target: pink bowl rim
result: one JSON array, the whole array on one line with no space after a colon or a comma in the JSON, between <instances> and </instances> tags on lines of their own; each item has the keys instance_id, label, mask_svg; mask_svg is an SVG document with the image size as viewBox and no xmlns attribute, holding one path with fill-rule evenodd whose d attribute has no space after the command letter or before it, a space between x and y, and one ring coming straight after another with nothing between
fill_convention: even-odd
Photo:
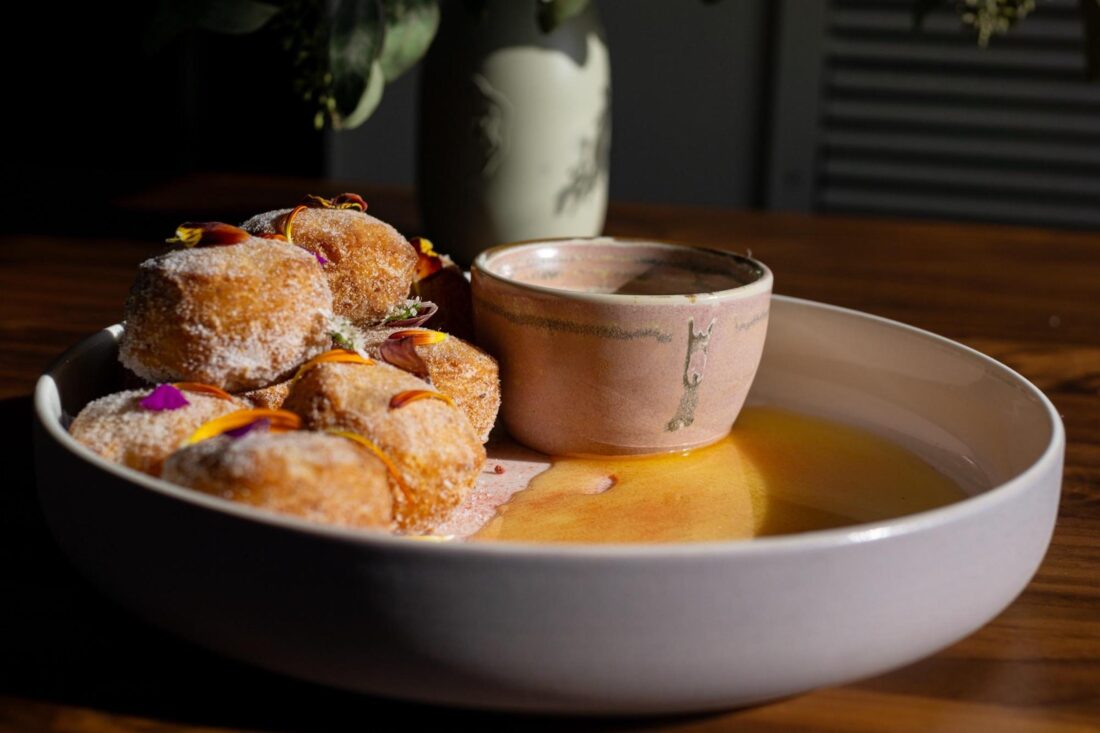
<instances>
[{"instance_id":1,"label":"pink bowl rim","mask_svg":"<svg viewBox=\"0 0 1100 733\"><path fill-rule=\"evenodd\" d=\"M471 268L471 274L481 275L505 285L559 299L609 305L635 306L639 305L662 306L708 303L745 298L772 291L774 275L765 264L749 256L715 248L694 246L640 237L560 237L519 241L495 246L482 251L475 259ZM659 249L692 253L703 253L734 261L741 265L757 268L761 274L756 280L731 288L705 293L645 295L581 292L532 284L512 279L490 269L491 261L504 252L516 249L535 249L571 243L608 245L625 249L642 245ZM476 288L477 279L473 278Z\"/></svg>"}]
</instances>

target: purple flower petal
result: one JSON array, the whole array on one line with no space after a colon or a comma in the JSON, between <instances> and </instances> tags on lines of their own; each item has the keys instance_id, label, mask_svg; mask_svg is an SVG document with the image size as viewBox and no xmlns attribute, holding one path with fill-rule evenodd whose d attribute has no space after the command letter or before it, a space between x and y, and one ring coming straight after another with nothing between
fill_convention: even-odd
<instances>
[{"instance_id":1,"label":"purple flower petal","mask_svg":"<svg viewBox=\"0 0 1100 733\"><path fill-rule=\"evenodd\" d=\"M324 265L329 264L330 260L329 260L320 253L314 253L315 258L320 265Z\"/></svg>"},{"instance_id":2,"label":"purple flower petal","mask_svg":"<svg viewBox=\"0 0 1100 733\"><path fill-rule=\"evenodd\" d=\"M226 431L222 434L235 438L240 438L254 431L263 432L267 432L272 424L270 418L262 418L241 427Z\"/></svg>"},{"instance_id":3,"label":"purple flower petal","mask_svg":"<svg viewBox=\"0 0 1100 733\"><path fill-rule=\"evenodd\" d=\"M417 377L430 383L429 373L427 365L415 350L415 344L411 338L392 339L392 336L379 346L379 354L382 360Z\"/></svg>"},{"instance_id":4,"label":"purple flower petal","mask_svg":"<svg viewBox=\"0 0 1100 733\"><path fill-rule=\"evenodd\" d=\"M177 410L190 404L181 391L171 384L160 384L151 393L140 401L140 406L147 410L154 411Z\"/></svg>"}]
</instances>

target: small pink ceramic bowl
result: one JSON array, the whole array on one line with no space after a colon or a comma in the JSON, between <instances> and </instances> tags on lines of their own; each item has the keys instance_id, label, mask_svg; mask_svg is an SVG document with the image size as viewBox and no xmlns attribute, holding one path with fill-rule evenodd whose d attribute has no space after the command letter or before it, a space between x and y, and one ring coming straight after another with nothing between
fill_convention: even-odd
<instances>
[{"instance_id":1,"label":"small pink ceramic bowl","mask_svg":"<svg viewBox=\"0 0 1100 733\"><path fill-rule=\"evenodd\" d=\"M500 361L502 382L502 418L511 436L529 447L553 455L639 455L683 450L713 443L728 434L744 402L759 363L765 339L773 277L769 269L757 260L727 252L650 241L597 238L549 240L504 245L487 250L476 258L472 271L475 322L479 343Z\"/></svg>"}]
</instances>

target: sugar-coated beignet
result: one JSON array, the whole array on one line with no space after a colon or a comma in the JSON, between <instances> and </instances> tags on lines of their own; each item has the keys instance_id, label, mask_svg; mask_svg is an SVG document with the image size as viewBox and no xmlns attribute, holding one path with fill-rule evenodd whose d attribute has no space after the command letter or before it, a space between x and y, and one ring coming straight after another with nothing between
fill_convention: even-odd
<instances>
[{"instance_id":1,"label":"sugar-coated beignet","mask_svg":"<svg viewBox=\"0 0 1100 733\"><path fill-rule=\"evenodd\" d=\"M395 328L364 331L364 348L369 355L410 372L419 377L417 365L405 364L400 355L402 349L412 349L423 365L422 371L426 373L426 380L437 390L451 397L468 418L482 442L487 441L496 420L501 398L498 366L495 359L476 347L454 336L448 335L437 341L431 337L431 343L421 343L414 337L408 345L399 345L397 358L389 354L402 334L413 334L427 329L403 329Z\"/></svg>"},{"instance_id":2,"label":"sugar-coated beignet","mask_svg":"<svg viewBox=\"0 0 1100 733\"><path fill-rule=\"evenodd\" d=\"M394 515L397 529L404 532L425 532L446 518L471 490L485 460L485 451L467 418L458 408L440 399L415 399L395 407L391 405L399 395L433 391L431 386L407 373L383 363L368 365L344 363L321 363L305 372L293 386L282 407L302 415L306 427L315 430L334 429L355 433L372 442L394 467Z\"/></svg>"},{"instance_id":3,"label":"sugar-coated beignet","mask_svg":"<svg viewBox=\"0 0 1100 733\"><path fill-rule=\"evenodd\" d=\"M321 267L313 256L283 242L253 238L239 244L176 250L142 262L126 306L124 331L120 340L120 362L140 376L152 382L196 381L216 385L230 392L260 388L290 374L299 364L326 349L330 343L329 324L332 317L332 296Z\"/></svg>"},{"instance_id":4,"label":"sugar-coated beignet","mask_svg":"<svg viewBox=\"0 0 1100 733\"><path fill-rule=\"evenodd\" d=\"M304 208L293 217L290 242L324 259L323 267L333 293L335 313L357 321L378 322L396 305L402 303L409 293L417 261L417 254L407 240L390 225L361 211L350 209L322 208ZM284 219L294 210L282 209L257 215L242 224L242 228L258 235L284 234Z\"/></svg>"},{"instance_id":5,"label":"sugar-coated beignet","mask_svg":"<svg viewBox=\"0 0 1100 733\"><path fill-rule=\"evenodd\" d=\"M291 380L287 379L268 386L237 393L237 397L248 402L253 408L260 408L277 409L281 407L291 387Z\"/></svg>"},{"instance_id":6,"label":"sugar-coated beignet","mask_svg":"<svg viewBox=\"0 0 1100 733\"><path fill-rule=\"evenodd\" d=\"M119 392L94 400L83 408L69 428L71 435L78 441L108 460L124 465L154 476L160 475L164 460L195 430L204 423L219 416L242 409L246 406L242 401L189 392L181 393L188 404L176 409L151 410L140 405L154 390L147 389Z\"/></svg>"},{"instance_id":7,"label":"sugar-coated beignet","mask_svg":"<svg viewBox=\"0 0 1100 733\"><path fill-rule=\"evenodd\" d=\"M168 458L163 471L164 479L205 493L256 507L315 521L354 527L391 529L393 503L386 466L366 449L347 439L323 433L296 431L283 433L252 432L239 438L222 436L199 442L181 449Z\"/></svg>"}]
</instances>

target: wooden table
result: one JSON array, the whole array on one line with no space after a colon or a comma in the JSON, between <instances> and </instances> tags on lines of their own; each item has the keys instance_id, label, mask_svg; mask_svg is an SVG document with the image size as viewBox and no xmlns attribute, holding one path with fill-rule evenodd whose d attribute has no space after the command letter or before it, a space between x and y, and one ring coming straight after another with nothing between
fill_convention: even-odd
<instances>
[{"instance_id":1,"label":"wooden table","mask_svg":"<svg viewBox=\"0 0 1100 733\"><path fill-rule=\"evenodd\" d=\"M1049 395L1065 419L1068 441L1061 512L1047 559L1023 595L987 627L931 658L874 679L719 715L640 720L566 721L424 707L332 691L235 664L140 623L91 589L58 555L37 511L31 461L29 392L38 373L67 345L117 319L137 262L162 248L158 242L182 219L240 220L249 213L294 202L304 193L343 190L337 185L306 181L204 176L172 181L33 224L54 234L4 234L0 240L0 417L7 426L0 505L0 573L6 588L0 616L0 731L156 731L364 729L383 718L403 727L464 723L476 729L738 731L1100 731L1100 234L910 221L735 212L685 207L622 204L611 207L607 231L751 251L774 268L777 292L852 307L926 328L977 348L1021 372ZM416 233L416 214L408 192L361 189L374 212L408 234ZM5 227L20 229L19 211L7 213Z\"/></svg>"}]
</instances>

